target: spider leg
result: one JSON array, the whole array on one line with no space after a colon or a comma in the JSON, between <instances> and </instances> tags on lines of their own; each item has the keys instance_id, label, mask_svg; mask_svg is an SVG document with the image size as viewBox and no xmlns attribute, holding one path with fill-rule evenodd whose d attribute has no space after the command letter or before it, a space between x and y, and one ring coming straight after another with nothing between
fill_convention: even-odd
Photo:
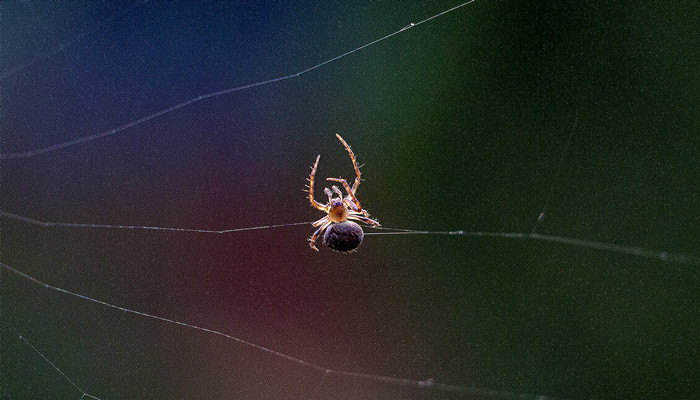
<instances>
[{"instance_id":1,"label":"spider leg","mask_svg":"<svg viewBox=\"0 0 700 400\"><path fill-rule=\"evenodd\" d=\"M312 226L317 227L321 225L327 221L329 221L329 217L327 215L312 223Z\"/></svg>"},{"instance_id":2,"label":"spider leg","mask_svg":"<svg viewBox=\"0 0 700 400\"><path fill-rule=\"evenodd\" d=\"M320 155L318 155L316 160L312 168L309 178L309 198L311 205L319 210L326 212L328 211L328 205L324 205L316 201L313 194L315 176L320 159Z\"/></svg>"},{"instance_id":3,"label":"spider leg","mask_svg":"<svg viewBox=\"0 0 700 400\"><path fill-rule=\"evenodd\" d=\"M349 205L354 209L357 208L355 211L360 211L361 209L360 203L358 199L356 198L355 194L350 187L346 180L341 178L327 178L327 180L332 181L338 182L342 184L348 193L351 199L353 204L349 202L345 203ZM342 194L341 193L341 198L343 198Z\"/></svg>"},{"instance_id":4,"label":"spider leg","mask_svg":"<svg viewBox=\"0 0 700 400\"><path fill-rule=\"evenodd\" d=\"M325 189L324 187L324 191L328 197L328 204L330 204L332 200L332 194L331 190L326 187Z\"/></svg>"},{"instance_id":5,"label":"spider leg","mask_svg":"<svg viewBox=\"0 0 700 400\"><path fill-rule=\"evenodd\" d=\"M361 213L367 213L363 210L356 204L354 202L351 198L348 197L344 199L344 203L351 209L349 210L355 211Z\"/></svg>"},{"instance_id":6,"label":"spider leg","mask_svg":"<svg viewBox=\"0 0 700 400\"><path fill-rule=\"evenodd\" d=\"M331 223L327 216L314 223L314 226L316 226L315 224L321 221L326 220L326 221L321 224L321 225L308 240L309 240L309 244L311 248L317 251L319 251L317 247L315 246L315 242L317 239L321 234Z\"/></svg>"},{"instance_id":7,"label":"spider leg","mask_svg":"<svg viewBox=\"0 0 700 400\"><path fill-rule=\"evenodd\" d=\"M352 188L352 193L355 194L360 183L361 174L358 166L357 165L356 158L353 152L350 147L344 139L338 134L335 135L341 142L344 146L348 152L352 161L356 174L356 178Z\"/></svg>"},{"instance_id":8,"label":"spider leg","mask_svg":"<svg viewBox=\"0 0 700 400\"><path fill-rule=\"evenodd\" d=\"M338 186L333 185L332 188L333 192L334 192L339 195L339 196L341 200L345 197L344 196L338 187Z\"/></svg>"},{"instance_id":9,"label":"spider leg","mask_svg":"<svg viewBox=\"0 0 700 400\"><path fill-rule=\"evenodd\" d=\"M379 222L366 216L362 213L352 212L350 212L347 218L349 219L361 221L362 222L375 227L380 226ZM366 213L365 209L363 211Z\"/></svg>"}]
</instances>

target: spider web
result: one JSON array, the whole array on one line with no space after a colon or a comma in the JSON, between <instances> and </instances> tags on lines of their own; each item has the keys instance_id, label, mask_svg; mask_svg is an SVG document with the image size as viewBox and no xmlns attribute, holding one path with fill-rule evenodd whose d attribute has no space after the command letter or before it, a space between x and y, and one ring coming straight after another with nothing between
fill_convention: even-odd
<instances>
[{"instance_id":1,"label":"spider web","mask_svg":"<svg viewBox=\"0 0 700 400\"><path fill-rule=\"evenodd\" d=\"M499 4L478 2L258 5L141 2L119 7L93 3L2 3L2 185L0 398L412 398L689 397L693 392L698 307L692 296L697 287L698 139L693 133L692 87L679 78L693 75L685 19L690 10L581 4ZM363 205L389 229L369 231L357 254L310 251L306 241L313 229L305 223L319 217L301 191L309 165L321 153L318 176L352 176L352 166L334 134L340 132L366 166L358 195Z\"/></svg>"}]
</instances>

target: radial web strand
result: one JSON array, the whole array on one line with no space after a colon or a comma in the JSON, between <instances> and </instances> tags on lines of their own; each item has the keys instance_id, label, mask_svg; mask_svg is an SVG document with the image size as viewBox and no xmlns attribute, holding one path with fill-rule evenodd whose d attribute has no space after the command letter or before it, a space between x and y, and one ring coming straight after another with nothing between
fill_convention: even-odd
<instances>
[{"instance_id":1,"label":"radial web strand","mask_svg":"<svg viewBox=\"0 0 700 400\"><path fill-rule=\"evenodd\" d=\"M421 381L374 374L370 374L334 369L318 365L313 363L245 340L219 331L168 318L130 309L96 299L77 293L47 284L0 261L0 267L44 288L121 311L147 318L192 329L206 333L223 337L248 347L253 348L283 359L314 370L321 374L321 378L314 387L312 396L328 375L343 377L410 387L434 389L440 391L471 395L476 395L499 399L556 399L555 397L543 396L533 396L519 393L456 385L439 383L430 378ZM57 372L86 397L98 398L88 394L79 387L42 353L20 335L19 337L46 362L54 368Z\"/></svg>"},{"instance_id":2,"label":"radial web strand","mask_svg":"<svg viewBox=\"0 0 700 400\"><path fill-rule=\"evenodd\" d=\"M0 160L27 158L51 152L116 134L128 129L203 100L270 84L297 77L329 64L354 53L362 50L441 16L445 15L474 2L476 0L470 0L415 23L410 24L400 29L332 58L295 73L222 90L200 95L172 106L103 132L81 137L49 146L25 151L6 153L0 153Z\"/></svg>"}]
</instances>

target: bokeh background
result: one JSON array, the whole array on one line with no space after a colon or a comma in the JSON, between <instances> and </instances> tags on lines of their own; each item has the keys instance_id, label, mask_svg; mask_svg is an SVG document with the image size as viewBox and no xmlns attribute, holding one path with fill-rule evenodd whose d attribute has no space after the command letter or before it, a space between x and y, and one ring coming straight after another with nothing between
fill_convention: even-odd
<instances>
[{"instance_id":1,"label":"bokeh background","mask_svg":"<svg viewBox=\"0 0 700 400\"><path fill-rule=\"evenodd\" d=\"M537 232L699 256L700 225L697 2L530 2L481 0L293 79L204 100L107 137L36 157L0 162L0 210L46 221L220 229L311 221L321 217L302 192L311 163L321 153L318 177L353 177L349 157L334 135L338 132L351 144L364 168L359 199L385 227L446 231L530 232L550 192L548 211ZM694 266L545 242L435 235L369 236L354 255L310 251L306 240L314 228L300 226L217 235L176 232L47 228L2 218L0 260L47 283L123 307L213 329L329 368L535 395L577 398L688 398L698 392L699 273ZM111 129L200 95L295 73L454 6L459 2L162 2L0 2L1 152L26 151ZM0 273L0 399L77 399L82 394L17 337L20 333L84 391L103 399L278 399L461 398L441 391L332 377L221 337L119 311L48 290L3 269ZM575 119L579 118L557 179L554 175Z\"/></svg>"}]
</instances>

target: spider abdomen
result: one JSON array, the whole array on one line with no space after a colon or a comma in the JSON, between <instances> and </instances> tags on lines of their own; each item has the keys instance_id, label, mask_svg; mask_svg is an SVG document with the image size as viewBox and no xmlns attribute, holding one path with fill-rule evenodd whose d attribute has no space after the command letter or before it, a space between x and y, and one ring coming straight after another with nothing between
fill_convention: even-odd
<instances>
[{"instance_id":1,"label":"spider abdomen","mask_svg":"<svg viewBox=\"0 0 700 400\"><path fill-rule=\"evenodd\" d=\"M342 252L350 252L358 248L363 239L364 233L359 225L351 221L347 221L331 224L327 229L323 237L323 242L331 249Z\"/></svg>"}]
</instances>

